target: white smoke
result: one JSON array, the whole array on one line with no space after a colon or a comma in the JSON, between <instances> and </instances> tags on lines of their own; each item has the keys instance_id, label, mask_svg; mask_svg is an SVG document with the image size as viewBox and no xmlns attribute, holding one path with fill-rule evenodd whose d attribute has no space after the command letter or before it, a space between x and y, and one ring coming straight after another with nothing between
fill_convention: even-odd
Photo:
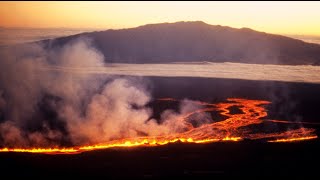
<instances>
[{"instance_id":1,"label":"white smoke","mask_svg":"<svg viewBox=\"0 0 320 180\"><path fill-rule=\"evenodd\" d=\"M186 114L199 107L192 102L187 100L182 103L178 113L168 110L163 113L161 121L151 119L153 111L146 105L153 99L146 89L143 79L134 79L114 78L107 74L74 73L67 71L55 71L47 70L42 67L58 67L62 69L69 69L85 68L90 69L109 68L104 63L104 56L93 47L89 39L79 39L69 43L60 49L45 50L39 45L33 44L20 47L16 49L6 49L1 52L0 90L0 114L3 110L4 118L0 123L0 135L1 145L25 147L30 146L46 146L57 145L66 139L76 145L82 144L99 143L121 138L170 134L183 131L186 127L185 122L177 120ZM57 115L52 123L46 116L41 116L41 108L48 108ZM62 130L49 124L64 124ZM46 105L41 104L46 98ZM197 119L203 119L204 115L197 115L202 117ZM198 124L205 123L199 121Z\"/></svg>"},{"instance_id":2,"label":"white smoke","mask_svg":"<svg viewBox=\"0 0 320 180\"><path fill-rule=\"evenodd\" d=\"M62 113L65 119L69 119L68 127L70 130L71 136L74 141L81 139L94 143L107 141L111 139L116 139L126 137L132 137L137 136L137 131L147 131L145 122L148 120L152 113L150 109L143 107L150 101L150 97L144 92L131 85L126 79L116 79L105 86L102 92L93 96L86 111L86 116L83 118L79 117L72 108L66 107ZM137 109L132 108L132 105L137 105Z\"/></svg>"},{"instance_id":3,"label":"white smoke","mask_svg":"<svg viewBox=\"0 0 320 180\"><path fill-rule=\"evenodd\" d=\"M34 44L23 45L18 48L9 48L1 51L1 56L0 87L1 91L0 110L6 108L3 112L5 118L0 125L0 134L5 145L31 146L36 145L49 145L53 142L58 142L62 139L62 134L59 130L51 129L47 123L46 119L39 119L36 114L39 113L39 103L41 103L45 95L50 95L62 99L62 103L54 101L49 101L51 108L58 112L67 105L81 112L81 105L95 93L103 83L106 78L98 75L77 75L61 72L61 73L39 70L39 67L48 66L52 65L49 60L53 59L54 64L64 67L70 67L74 68L78 67L99 66L103 66L104 62L103 55L91 47L90 40L86 39L80 39L69 43L60 50L44 50L40 45ZM40 124L40 130L32 130L32 124ZM68 125L68 118L66 122Z\"/></svg>"}]
</instances>

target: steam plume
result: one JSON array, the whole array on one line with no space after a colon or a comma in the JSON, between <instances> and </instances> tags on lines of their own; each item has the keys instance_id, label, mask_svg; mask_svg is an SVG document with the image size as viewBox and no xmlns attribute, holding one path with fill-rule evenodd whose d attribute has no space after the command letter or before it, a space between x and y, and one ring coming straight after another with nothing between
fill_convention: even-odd
<instances>
[{"instance_id":1,"label":"steam plume","mask_svg":"<svg viewBox=\"0 0 320 180\"><path fill-rule=\"evenodd\" d=\"M187 100L182 103L179 113L168 110L163 113L161 123L152 118L152 110L146 106L152 98L146 89L143 79L133 79L117 78L104 74L80 73L47 70L42 67L58 67L66 69L91 69L108 68L104 63L104 56L92 46L89 39L82 38L69 43L62 48L46 50L39 44L32 44L22 45L18 48L12 48L2 49L0 53L1 60L0 65L2 69L0 73L0 138L2 146L18 146L22 147L39 146L61 146L63 142L75 145L95 143L99 143L114 139L144 135L161 135L183 131L184 124L174 119L196 108L194 104ZM201 114L197 116L206 116Z\"/></svg>"}]
</instances>

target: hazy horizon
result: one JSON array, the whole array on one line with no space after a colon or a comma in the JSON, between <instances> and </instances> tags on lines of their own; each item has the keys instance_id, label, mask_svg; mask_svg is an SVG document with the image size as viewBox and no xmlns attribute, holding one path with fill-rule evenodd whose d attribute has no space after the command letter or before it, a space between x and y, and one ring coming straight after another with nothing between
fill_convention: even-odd
<instances>
[{"instance_id":1,"label":"hazy horizon","mask_svg":"<svg viewBox=\"0 0 320 180\"><path fill-rule=\"evenodd\" d=\"M198 22L196 21L177 21L175 22L167 22L151 23L143 24L135 26L130 27L126 27L120 28L122 27L117 28L99 27L60 27L26 27L18 26L10 27L0 26L0 30L3 29L24 29L28 30L37 29L51 29L49 30L55 29L74 30L80 30L82 31L89 30L85 32L95 31L114 30L118 30L132 28L137 28L137 27L146 25L151 24L173 23L182 22ZM218 24L209 24L203 21L205 23L209 25L218 26L218 25L226 27L235 28L235 29L248 28L254 30L254 31L263 32L270 34L274 34L286 36L297 36L320 37L320 34L314 35L316 34L302 34L298 32L296 33L275 33L257 30L250 27L235 27L226 25Z\"/></svg>"},{"instance_id":2,"label":"hazy horizon","mask_svg":"<svg viewBox=\"0 0 320 180\"><path fill-rule=\"evenodd\" d=\"M58 27L54 28L34 27L0 27L0 45L7 45L27 42L31 42L35 41L62 37L86 32L101 31L112 29L116 30L118 29L112 28L70 28ZM309 43L313 43L320 44L320 35L314 35L292 34L279 34L277 35L281 35L301 40ZM6 32L6 30L10 30L10 32ZM41 32L37 31L39 30L43 30Z\"/></svg>"},{"instance_id":3,"label":"hazy horizon","mask_svg":"<svg viewBox=\"0 0 320 180\"><path fill-rule=\"evenodd\" d=\"M318 9L320 2L0 2L0 15L4 19L0 23L0 27L13 28L23 27L24 28L71 28L82 29L86 28L93 29L118 29L134 27L146 24L169 22L169 23L181 21L203 21L209 24L228 26L236 28L241 28L245 27L264 32L275 34L279 34L320 35L319 31L320 27L317 22L320 17ZM43 17L38 15L43 13Z\"/></svg>"}]
</instances>

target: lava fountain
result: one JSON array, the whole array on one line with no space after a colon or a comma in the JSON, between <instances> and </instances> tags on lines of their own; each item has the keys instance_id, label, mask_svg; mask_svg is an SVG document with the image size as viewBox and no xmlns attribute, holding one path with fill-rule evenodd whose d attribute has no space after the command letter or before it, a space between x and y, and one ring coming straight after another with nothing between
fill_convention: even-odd
<instances>
[{"instance_id":1,"label":"lava fountain","mask_svg":"<svg viewBox=\"0 0 320 180\"><path fill-rule=\"evenodd\" d=\"M104 144L95 144L82 146L62 148L57 147L47 148L40 148L36 147L28 148L9 148L5 147L0 150L0 152L21 152L36 153L59 154L69 154L78 153L100 149L119 147L150 146L155 146L164 145L170 143L180 142L185 143L209 143L225 141L234 142L240 141L246 139L255 140L260 139L270 143L277 142L290 142L314 139L318 138L313 128L305 128L301 126L294 129L289 129L287 128L283 131L269 132L255 132L255 126L263 125L265 123L280 123L284 125L289 124L313 124L306 122L293 122L281 120L275 120L265 119L267 116L267 111L265 105L269 104L272 102L261 100L252 100L237 98L228 98L226 102L218 103L210 103L198 101L194 101L193 103L200 104L202 108L197 109L192 112L185 114L181 117L176 119L177 121L181 121L186 125L186 129L182 132L163 136L145 136L115 140L103 143ZM203 124L197 127L192 122L193 115L204 112L208 113L216 111L225 119L218 121L212 120L208 123ZM166 102L173 101L180 101L172 98L163 98L157 100ZM242 112L238 113L231 113L231 108L237 108Z\"/></svg>"}]
</instances>

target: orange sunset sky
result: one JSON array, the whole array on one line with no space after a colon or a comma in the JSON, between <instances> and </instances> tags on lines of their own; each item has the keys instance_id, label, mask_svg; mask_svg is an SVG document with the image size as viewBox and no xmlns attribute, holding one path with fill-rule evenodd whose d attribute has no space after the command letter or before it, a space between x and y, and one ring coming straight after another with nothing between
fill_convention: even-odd
<instances>
[{"instance_id":1,"label":"orange sunset sky","mask_svg":"<svg viewBox=\"0 0 320 180\"><path fill-rule=\"evenodd\" d=\"M320 2L0 2L0 27L21 27L52 28L101 28L106 29L113 28L115 29L133 27L150 23L174 22L179 21L194 21L198 20L203 21L209 24L230 26L238 28L247 27L257 30L271 33L290 34L320 35Z\"/></svg>"}]
</instances>

